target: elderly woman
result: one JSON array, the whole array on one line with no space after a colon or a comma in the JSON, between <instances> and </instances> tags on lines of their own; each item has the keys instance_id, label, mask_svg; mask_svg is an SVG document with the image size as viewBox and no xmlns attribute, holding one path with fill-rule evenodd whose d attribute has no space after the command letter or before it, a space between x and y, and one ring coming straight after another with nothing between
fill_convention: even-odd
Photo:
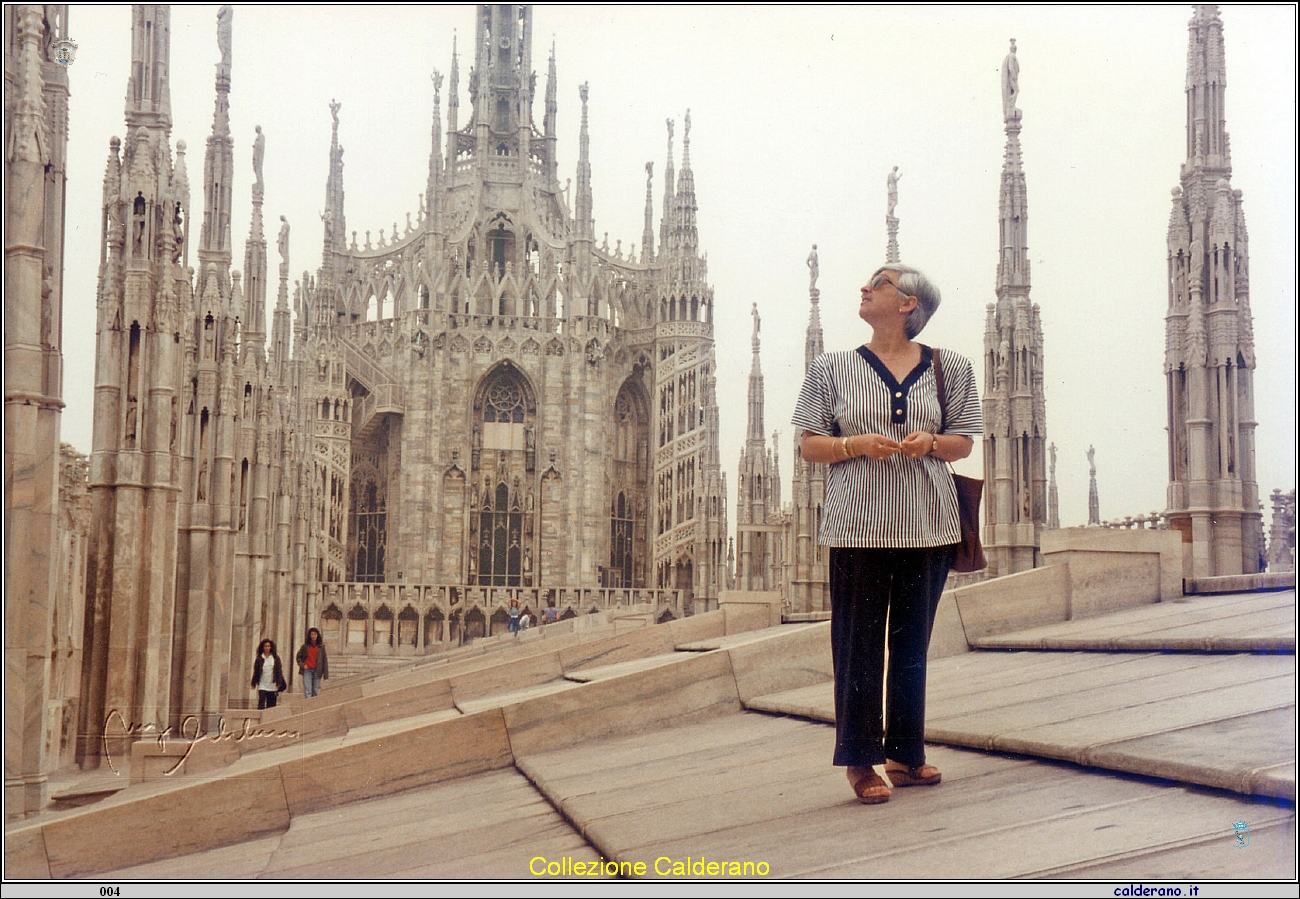
<instances>
[{"instance_id":1,"label":"elderly woman","mask_svg":"<svg viewBox=\"0 0 1300 899\"><path fill-rule=\"evenodd\" d=\"M870 342L856 350L825 353L811 362L792 421L802 431L801 454L806 461L829 464L819 540L829 551L836 714L835 766L847 766L848 780L864 804L888 801L891 788L874 769L881 764L894 787L938 784L941 772L925 762L924 733L927 652L935 613L960 536L957 496L948 463L968 457L982 425L972 363L956 353L931 349L915 340L939 305L940 291L917 269L895 263L879 269L862 289L859 316L873 329ZM941 409L937 362L947 404ZM886 644L890 671L885 679Z\"/></svg>"}]
</instances>

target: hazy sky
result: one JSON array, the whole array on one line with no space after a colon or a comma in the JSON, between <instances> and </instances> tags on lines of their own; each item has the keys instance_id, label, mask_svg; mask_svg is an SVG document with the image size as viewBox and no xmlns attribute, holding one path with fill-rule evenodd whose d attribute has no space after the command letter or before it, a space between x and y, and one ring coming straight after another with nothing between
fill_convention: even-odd
<instances>
[{"instance_id":1,"label":"hazy sky","mask_svg":"<svg viewBox=\"0 0 1300 899\"><path fill-rule=\"evenodd\" d=\"M679 169L683 115L689 107L700 238L714 289L723 466L731 486L744 433L752 302L761 312L768 434L778 429L787 502L793 441L789 419L802 377L810 245L819 244L821 303L827 350L854 347L870 336L856 316L859 286L885 258L885 173L899 165L902 259L930 273L945 300L921 339L980 361L985 305L993 300L998 243L997 199L1005 143L998 72L1011 38L1017 38L1034 301L1043 309L1048 438L1057 444L1061 524L1081 525L1087 518L1087 446L1096 445L1102 518L1164 509L1167 479L1165 389L1161 368L1167 300L1165 234L1185 147L1185 78L1190 7L542 7L535 9L534 67L544 85L549 44L558 50L560 179L575 178L580 82L588 81L596 237L641 244L645 161L655 161L656 216L661 203L667 118L676 119ZM387 232L415 211L428 174L433 68L449 73L453 32L460 35L462 125L469 113L467 86L475 16L471 7L235 7L231 124L236 142L234 265L241 267L250 214L251 148L256 124L266 132L265 211L272 280L279 215L292 223L291 270L319 267L332 99L339 99L348 230ZM1244 191L1257 354L1256 407L1260 493L1295 485L1296 8L1230 6L1223 11L1234 188ZM110 135L121 135L130 55L129 7L71 7L70 33L80 46L72 69L64 313L65 397L62 438L84 452L91 448L96 274L99 256L101 188ZM201 215L203 149L212 121L216 5L173 8L171 52L172 138L186 141L195 215ZM959 470L981 473L978 450Z\"/></svg>"}]
</instances>

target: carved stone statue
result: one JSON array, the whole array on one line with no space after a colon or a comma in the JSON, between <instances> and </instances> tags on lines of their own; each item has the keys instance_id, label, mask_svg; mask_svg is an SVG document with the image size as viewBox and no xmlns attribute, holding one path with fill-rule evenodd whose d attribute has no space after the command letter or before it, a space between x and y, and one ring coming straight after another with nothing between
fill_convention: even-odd
<instances>
[{"instance_id":1,"label":"carved stone statue","mask_svg":"<svg viewBox=\"0 0 1300 899\"><path fill-rule=\"evenodd\" d=\"M280 215L281 226L277 240L278 252L282 259L282 264L287 268L289 261L289 240L290 228L285 216Z\"/></svg>"},{"instance_id":2,"label":"carved stone statue","mask_svg":"<svg viewBox=\"0 0 1300 899\"><path fill-rule=\"evenodd\" d=\"M334 100L331 100L329 106L333 120L333 124L336 128L339 123L339 118L338 114L342 104Z\"/></svg>"},{"instance_id":3,"label":"carved stone statue","mask_svg":"<svg viewBox=\"0 0 1300 899\"><path fill-rule=\"evenodd\" d=\"M1095 476L1096 472L1095 457L1095 448L1090 444L1086 454L1089 462L1090 470L1090 475Z\"/></svg>"},{"instance_id":4,"label":"carved stone statue","mask_svg":"<svg viewBox=\"0 0 1300 899\"><path fill-rule=\"evenodd\" d=\"M898 191L897 184L901 176L898 171L898 166L894 166L892 170L887 176L887 217L893 217L895 208L898 201Z\"/></svg>"},{"instance_id":5,"label":"carved stone statue","mask_svg":"<svg viewBox=\"0 0 1300 899\"><path fill-rule=\"evenodd\" d=\"M1019 64L1016 55L1016 44L1015 39L1010 39L1010 50L1004 61L1002 68L1002 95L1004 110L1004 119L1009 120L1019 117L1019 112L1015 106L1019 91L1018 82Z\"/></svg>"},{"instance_id":6,"label":"carved stone statue","mask_svg":"<svg viewBox=\"0 0 1300 899\"><path fill-rule=\"evenodd\" d=\"M807 258L806 262L810 275L810 292L816 290L816 285L819 275L819 263L817 249L817 245L813 244L810 254Z\"/></svg>"},{"instance_id":7,"label":"carved stone statue","mask_svg":"<svg viewBox=\"0 0 1300 899\"><path fill-rule=\"evenodd\" d=\"M146 204L140 192L133 204L134 242L134 251L136 255L143 255L144 236L146 229Z\"/></svg>"},{"instance_id":8,"label":"carved stone statue","mask_svg":"<svg viewBox=\"0 0 1300 899\"><path fill-rule=\"evenodd\" d=\"M233 8L229 5L223 5L218 12L217 21L217 35L218 43L222 56L222 66L229 70L231 63L231 51L232 47L231 28L233 13Z\"/></svg>"},{"instance_id":9,"label":"carved stone statue","mask_svg":"<svg viewBox=\"0 0 1300 899\"><path fill-rule=\"evenodd\" d=\"M173 226L173 263L179 263L183 254L184 238L183 218L182 205L178 202L175 207L175 211L172 224Z\"/></svg>"},{"instance_id":10,"label":"carved stone statue","mask_svg":"<svg viewBox=\"0 0 1300 899\"><path fill-rule=\"evenodd\" d=\"M255 180L258 187L264 187L263 176L263 162L265 146L265 138L260 125L255 127L256 136L253 147L253 168L255 176Z\"/></svg>"}]
</instances>

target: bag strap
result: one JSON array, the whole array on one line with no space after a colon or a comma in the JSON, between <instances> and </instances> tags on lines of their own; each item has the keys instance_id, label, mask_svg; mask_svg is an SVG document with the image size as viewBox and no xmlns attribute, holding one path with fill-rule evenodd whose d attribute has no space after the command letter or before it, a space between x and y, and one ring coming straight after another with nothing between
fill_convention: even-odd
<instances>
[{"instance_id":1,"label":"bag strap","mask_svg":"<svg viewBox=\"0 0 1300 899\"><path fill-rule=\"evenodd\" d=\"M941 351L937 348L933 348L933 366L935 375L938 398L941 408L941 422L940 433L946 432L946 411L947 399L945 382L941 360Z\"/></svg>"}]
</instances>

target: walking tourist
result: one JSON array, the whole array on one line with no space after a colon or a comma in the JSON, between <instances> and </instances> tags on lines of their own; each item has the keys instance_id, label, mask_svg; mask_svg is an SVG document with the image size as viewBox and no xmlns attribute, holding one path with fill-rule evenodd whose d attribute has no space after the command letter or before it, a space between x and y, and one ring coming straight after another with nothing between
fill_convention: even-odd
<instances>
[{"instance_id":1,"label":"walking tourist","mask_svg":"<svg viewBox=\"0 0 1300 899\"><path fill-rule=\"evenodd\" d=\"M283 675L282 663L278 655L274 641L265 638L259 646L253 666L251 686L258 691L258 710L273 708L277 705L278 694L287 689L287 683Z\"/></svg>"},{"instance_id":2,"label":"walking tourist","mask_svg":"<svg viewBox=\"0 0 1300 899\"><path fill-rule=\"evenodd\" d=\"M308 629L306 641L297 654L296 659L303 685L305 699L309 699L318 695L323 680L328 679L328 667L326 650L322 640L321 633L315 626Z\"/></svg>"}]
</instances>

